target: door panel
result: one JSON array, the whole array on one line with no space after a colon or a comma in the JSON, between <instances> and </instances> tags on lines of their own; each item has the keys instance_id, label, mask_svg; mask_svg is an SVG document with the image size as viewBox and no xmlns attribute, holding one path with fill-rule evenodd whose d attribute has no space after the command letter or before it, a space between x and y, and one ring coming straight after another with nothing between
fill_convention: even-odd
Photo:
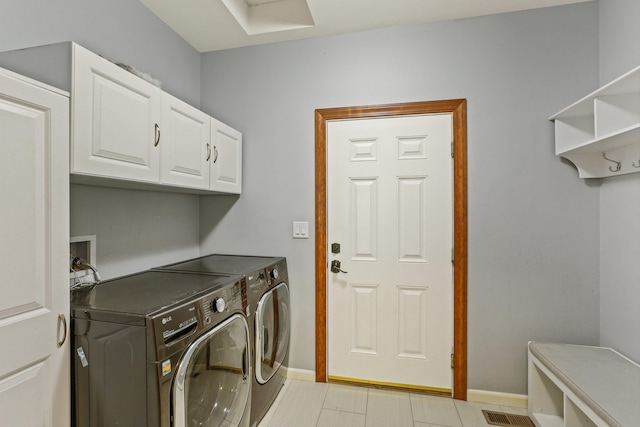
<instances>
[{"instance_id":1,"label":"door panel","mask_svg":"<svg viewBox=\"0 0 640 427\"><path fill-rule=\"evenodd\" d=\"M426 252L427 246L426 221L427 209L426 210L427 194L427 177L398 177L398 203L397 207L398 229L398 262L427 262L427 256Z\"/></svg>"},{"instance_id":2,"label":"door panel","mask_svg":"<svg viewBox=\"0 0 640 427\"><path fill-rule=\"evenodd\" d=\"M378 350L377 344L378 306L377 300L378 292L378 287L374 285L363 285L351 284L350 287L350 328L350 334L351 338L350 351L354 353L371 354L377 354Z\"/></svg>"},{"instance_id":3,"label":"door panel","mask_svg":"<svg viewBox=\"0 0 640 427\"><path fill-rule=\"evenodd\" d=\"M43 416L49 408L46 399L48 399L47 393L40 385L47 382L46 373L47 369L43 369L45 362L40 362L23 369L17 373L1 380L0 381L0 413L2 413L2 420L0 420L0 425L10 425L39 426L43 421ZM4 424L8 420L13 420L17 424Z\"/></svg>"},{"instance_id":4,"label":"door panel","mask_svg":"<svg viewBox=\"0 0 640 427\"><path fill-rule=\"evenodd\" d=\"M426 344L427 326L426 322L427 318L426 305L427 307L427 294L428 288L424 287L420 288L398 287L399 312L398 331L398 354L402 357L421 359L427 359L427 348Z\"/></svg>"},{"instance_id":5,"label":"door panel","mask_svg":"<svg viewBox=\"0 0 640 427\"><path fill-rule=\"evenodd\" d=\"M377 247L378 227L377 210L378 202L377 198L378 192L377 179L373 178L358 178L350 180L351 186L351 193L350 197L351 201L351 230L350 234L352 251L351 260L358 261L377 261Z\"/></svg>"},{"instance_id":6,"label":"door panel","mask_svg":"<svg viewBox=\"0 0 640 427\"><path fill-rule=\"evenodd\" d=\"M68 338L69 300L68 287L69 185L68 181L69 113L69 102L67 97L34 83L27 82L20 77L0 70L0 195L4 201L0 233L0 340L3 344L0 370L0 426L48 426L69 424L69 347Z\"/></svg>"},{"instance_id":7,"label":"door panel","mask_svg":"<svg viewBox=\"0 0 640 427\"><path fill-rule=\"evenodd\" d=\"M450 356L452 348L453 302L453 280L451 258L453 228L451 134L452 122L450 113L428 115L329 122L327 127L328 143L328 243L341 243L341 254L328 253L329 260L341 260L344 272L328 273L328 376L446 390L451 390Z\"/></svg>"}]
</instances>

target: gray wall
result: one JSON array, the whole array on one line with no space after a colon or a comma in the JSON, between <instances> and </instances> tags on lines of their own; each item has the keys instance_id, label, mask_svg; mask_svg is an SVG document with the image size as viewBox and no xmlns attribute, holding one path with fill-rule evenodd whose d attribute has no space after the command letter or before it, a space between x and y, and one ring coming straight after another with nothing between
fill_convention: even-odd
<instances>
[{"instance_id":1,"label":"gray wall","mask_svg":"<svg viewBox=\"0 0 640 427\"><path fill-rule=\"evenodd\" d=\"M107 1L65 0L48 1L44 0L2 1L0 17L0 51L5 51L66 41L73 41L114 62L124 62L161 80L163 89L186 102L198 107L200 102L200 54L137 0L111 0Z\"/></svg>"},{"instance_id":2,"label":"gray wall","mask_svg":"<svg viewBox=\"0 0 640 427\"><path fill-rule=\"evenodd\" d=\"M137 0L88 1L84 0L21 0L2 3L0 15L0 51L10 50L65 41L74 41L110 60L127 63L160 79L164 90L196 106L200 103L200 54L170 29ZM72 236L91 234L97 235L97 265L103 278L108 278L199 255L199 202L197 196L162 193L138 192L71 185L71 221L70 228Z\"/></svg>"},{"instance_id":3,"label":"gray wall","mask_svg":"<svg viewBox=\"0 0 640 427\"><path fill-rule=\"evenodd\" d=\"M216 198L201 199L201 250L283 255L289 258L293 314L291 367L314 370L314 240L292 240L291 221L314 220L314 108L460 98L468 99L469 185L469 388L526 394L526 344L528 340L599 344L599 188L578 178L574 166L554 156L553 126L547 118L598 86L598 3L586 3L569 6L277 44L208 53L202 56L202 106L206 111L244 132L244 193L238 200L228 199L223 207Z\"/></svg>"},{"instance_id":4,"label":"gray wall","mask_svg":"<svg viewBox=\"0 0 640 427\"><path fill-rule=\"evenodd\" d=\"M600 345L614 348L634 360L640 362L640 290L640 173L603 180L601 187L601 205L600 248L601 258L600 291L601 295L600 310Z\"/></svg>"},{"instance_id":5,"label":"gray wall","mask_svg":"<svg viewBox=\"0 0 640 427\"><path fill-rule=\"evenodd\" d=\"M600 307L600 345L614 347L629 357L640 362L640 273L640 192L640 173L626 176L602 180L600 207L601 216L600 235L601 270L600 281L601 302ZM640 65L640 0L600 0L600 83L605 84L622 74Z\"/></svg>"},{"instance_id":6,"label":"gray wall","mask_svg":"<svg viewBox=\"0 0 640 427\"><path fill-rule=\"evenodd\" d=\"M199 256L199 202L196 196L180 194L105 188L81 185L71 185L71 221L70 228L71 236L96 235L97 266L103 279L110 278L185 259Z\"/></svg>"},{"instance_id":7,"label":"gray wall","mask_svg":"<svg viewBox=\"0 0 640 427\"><path fill-rule=\"evenodd\" d=\"M599 24L600 84L605 84L636 67L640 65L640 0L599 0Z\"/></svg>"},{"instance_id":8,"label":"gray wall","mask_svg":"<svg viewBox=\"0 0 640 427\"><path fill-rule=\"evenodd\" d=\"M201 108L245 133L244 190L243 196L203 197L78 186L71 187L71 233L98 235L98 263L106 278L212 251L287 256L291 267L294 333L291 361L293 367L314 370L314 240L291 240L291 221L304 219L313 225L313 110L317 108L465 97L469 102L469 384L471 388L520 393L526 393L525 345L529 339L595 344L614 345L640 361L640 332L637 260L640 209L637 203L638 175L593 182L581 181L572 165L553 156L553 131L547 117L639 63L638 0L602 0L592 3L219 52L200 55L137 1L26 0L4 3L0 15L0 51L72 40L108 58L130 64L163 81L163 89Z\"/></svg>"}]
</instances>

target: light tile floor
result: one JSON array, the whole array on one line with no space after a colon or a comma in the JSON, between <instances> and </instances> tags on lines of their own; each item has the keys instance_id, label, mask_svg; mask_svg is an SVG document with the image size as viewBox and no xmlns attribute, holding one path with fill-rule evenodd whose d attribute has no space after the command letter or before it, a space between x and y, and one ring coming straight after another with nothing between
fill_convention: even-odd
<instances>
[{"instance_id":1,"label":"light tile floor","mask_svg":"<svg viewBox=\"0 0 640 427\"><path fill-rule=\"evenodd\" d=\"M521 415L525 415L527 409L466 402L448 398L360 387L292 380L287 380L271 408L257 427L487 427L491 427L485 420L481 410L484 409Z\"/></svg>"}]
</instances>

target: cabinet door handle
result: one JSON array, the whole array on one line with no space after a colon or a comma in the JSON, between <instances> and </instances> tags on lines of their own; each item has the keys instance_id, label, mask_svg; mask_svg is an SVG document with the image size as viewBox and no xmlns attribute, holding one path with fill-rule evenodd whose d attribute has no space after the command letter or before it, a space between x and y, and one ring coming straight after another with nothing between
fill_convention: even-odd
<instances>
[{"instance_id":1,"label":"cabinet door handle","mask_svg":"<svg viewBox=\"0 0 640 427\"><path fill-rule=\"evenodd\" d=\"M65 315L61 312L58 316L58 336L60 336L60 332L61 324L63 329L63 334L62 339L58 341L58 347L62 346L66 340L67 334L67 323Z\"/></svg>"},{"instance_id":2,"label":"cabinet door handle","mask_svg":"<svg viewBox=\"0 0 640 427\"><path fill-rule=\"evenodd\" d=\"M211 146L208 142L207 145L207 156L206 161L209 161L211 157Z\"/></svg>"},{"instance_id":3,"label":"cabinet door handle","mask_svg":"<svg viewBox=\"0 0 640 427\"><path fill-rule=\"evenodd\" d=\"M157 147L160 141L161 134L159 125L156 122L155 127L155 140L154 147Z\"/></svg>"},{"instance_id":4,"label":"cabinet door handle","mask_svg":"<svg viewBox=\"0 0 640 427\"><path fill-rule=\"evenodd\" d=\"M215 145L214 148L214 158L213 163L217 163L216 162L218 158L218 151Z\"/></svg>"}]
</instances>

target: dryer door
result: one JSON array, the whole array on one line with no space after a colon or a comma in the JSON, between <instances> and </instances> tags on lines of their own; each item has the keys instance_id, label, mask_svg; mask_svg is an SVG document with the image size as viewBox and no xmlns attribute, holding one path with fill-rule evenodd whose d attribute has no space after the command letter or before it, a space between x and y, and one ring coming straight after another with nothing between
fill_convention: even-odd
<instances>
[{"instance_id":1,"label":"dryer door","mask_svg":"<svg viewBox=\"0 0 640 427\"><path fill-rule=\"evenodd\" d=\"M282 282L264 294L258 304L256 315L256 360L255 364L256 378L259 383L263 384L271 378L282 364L287 354L289 346L290 325L289 292L286 283Z\"/></svg>"},{"instance_id":2,"label":"dryer door","mask_svg":"<svg viewBox=\"0 0 640 427\"><path fill-rule=\"evenodd\" d=\"M201 336L187 349L177 370L173 388L173 426L178 427L188 426L235 427L248 423L248 418L245 414L249 407L249 399L251 384L249 380L249 331L247 323L243 316L236 314Z\"/></svg>"}]
</instances>

